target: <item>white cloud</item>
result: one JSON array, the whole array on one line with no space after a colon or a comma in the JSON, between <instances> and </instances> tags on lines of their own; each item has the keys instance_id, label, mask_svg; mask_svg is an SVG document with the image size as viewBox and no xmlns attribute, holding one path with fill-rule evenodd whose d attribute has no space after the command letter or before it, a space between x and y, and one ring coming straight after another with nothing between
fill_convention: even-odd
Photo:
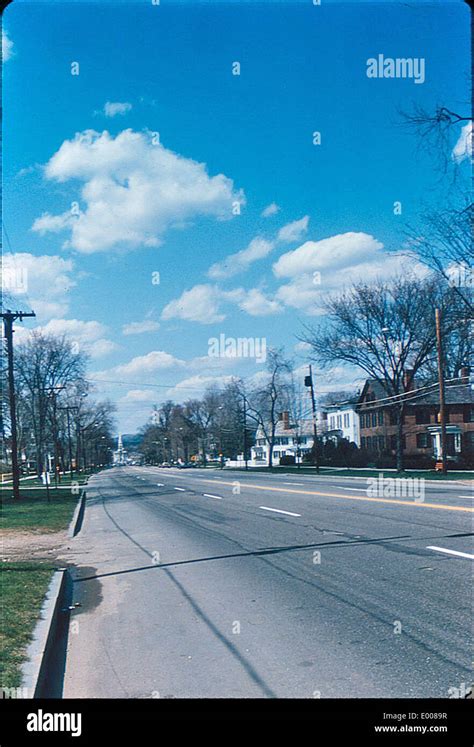
<instances>
[{"instance_id":1,"label":"white cloud","mask_svg":"<svg viewBox=\"0 0 474 747\"><path fill-rule=\"evenodd\" d=\"M270 204L262 211L261 216L265 218L270 217L276 214L280 211L280 207L275 203L274 202Z\"/></svg>"},{"instance_id":2,"label":"white cloud","mask_svg":"<svg viewBox=\"0 0 474 747\"><path fill-rule=\"evenodd\" d=\"M215 286L208 284L201 284L195 286L189 290L184 291L178 299L173 300L166 305L162 313L162 319L166 320L176 318L208 324L224 320L225 315L219 312L219 304L222 299L222 295L219 289Z\"/></svg>"},{"instance_id":3,"label":"white cloud","mask_svg":"<svg viewBox=\"0 0 474 747\"><path fill-rule=\"evenodd\" d=\"M299 241L307 231L309 220L309 216L304 216L303 218L294 221L287 224L280 229L278 233L278 240L282 242L289 243Z\"/></svg>"},{"instance_id":4,"label":"white cloud","mask_svg":"<svg viewBox=\"0 0 474 747\"><path fill-rule=\"evenodd\" d=\"M160 328L160 324L156 321L150 320L144 320L139 322L131 322L127 324L123 325L122 330L123 335L132 335L158 331L157 330Z\"/></svg>"},{"instance_id":5,"label":"white cloud","mask_svg":"<svg viewBox=\"0 0 474 747\"><path fill-rule=\"evenodd\" d=\"M10 60L14 55L14 46L12 41L9 37L6 31L2 30L2 58L3 62Z\"/></svg>"},{"instance_id":6,"label":"white cloud","mask_svg":"<svg viewBox=\"0 0 474 747\"><path fill-rule=\"evenodd\" d=\"M260 289L254 288L247 291L244 298L239 303L239 307L250 315L255 316L264 316L278 313L282 311L282 307L276 300L268 298Z\"/></svg>"},{"instance_id":7,"label":"white cloud","mask_svg":"<svg viewBox=\"0 0 474 747\"><path fill-rule=\"evenodd\" d=\"M220 288L216 285L206 284L200 284L186 291L177 299L172 300L164 309L162 313L162 319L171 319L175 318L207 324L223 321L227 317L220 307L224 304L236 304L240 309L253 316L260 316L278 313L282 308L275 299L270 299L261 290L256 288L248 290L237 288L227 291Z\"/></svg>"},{"instance_id":8,"label":"white cloud","mask_svg":"<svg viewBox=\"0 0 474 747\"><path fill-rule=\"evenodd\" d=\"M473 159L473 123L470 122L463 127L460 136L453 150L452 155L453 159L459 163L466 159Z\"/></svg>"},{"instance_id":9,"label":"white cloud","mask_svg":"<svg viewBox=\"0 0 474 747\"><path fill-rule=\"evenodd\" d=\"M128 102L111 102L107 101L104 106L104 112L105 116L110 118L114 117L118 115L124 115L129 112L132 108L132 104Z\"/></svg>"},{"instance_id":10,"label":"white cloud","mask_svg":"<svg viewBox=\"0 0 474 747\"><path fill-rule=\"evenodd\" d=\"M231 382L234 377L232 375L212 376L196 375L183 380L165 392L167 397L179 402L191 398L195 398L201 396L209 386L213 385L222 386Z\"/></svg>"},{"instance_id":11,"label":"white cloud","mask_svg":"<svg viewBox=\"0 0 474 747\"><path fill-rule=\"evenodd\" d=\"M419 275L425 275L428 270L414 259L408 267L409 260L404 255L383 251L383 244L370 235L363 233L347 233L327 238L316 242L308 241L296 249L282 255L272 267L276 276L289 278L289 282L279 288L275 295L276 300L311 315L323 314L322 302L324 294L332 292L358 281L374 281L379 278L385 279L396 274L406 273L407 269Z\"/></svg>"},{"instance_id":12,"label":"white cloud","mask_svg":"<svg viewBox=\"0 0 474 747\"><path fill-rule=\"evenodd\" d=\"M3 264L2 283L4 290L9 291L14 295L21 295L27 292L29 302L37 317L41 322L50 318L62 316L67 313L69 302L69 292L77 284L71 277L74 268L72 260L53 255L36 256L26 252L3 255ZM9 280L6 287L5 280L9 276ZM13 281L13 288L7 285Z\"/></svg>"},{"instance_id":13,"label":"white cloud","mask_svg":"<svg viewBox=\"0 0 474 747\"><path fill-rule=\"evenodd\" d=\"M118 345L105 336L107 333L107 327L98 321L85 321L74 319L52 319L45 325L37 327L33 330L58 337L65 335L71 342L77 346L77 352L82 351L94 358L98 358L103 357L118 349ZM25 329L23 333L23 339L33 331Z\"/></svg>"},{"instance_id":14,"label":"white cloud","mask_svg":"<svg viewBox=\"0 0 474 747\"><path fill-rule=\"evenodd\" d=\"M126 129L113 138L107 131L100 133L90 130L77 133L74 140L65 140L44 168L45 178L59 182L76 181L84 182L78 199L85 205L75 216L69 210L60 215L44 214L33 223L33 230L43 233L48 231L69 230L70 236L63 246L86 254L121 248L135 248L141 245L158 246L165 232L172 228L181 228L188 222L201 216L211 216L218 219L232 219L232 204L236 201L245 204L243 190L236 191L231 179L222 174L210 177L204 164L178 155L154 140L152 132L141 133Z\"/></svg>"},{"instance_id":15,"label":"white cloud","mask_svg":"<svg viewBox=\"0 0 474 747\"><path fill-rule=\"evenodd\" d=\"M222 279L231 277L240 272L245 270L254 262L267 256L275 246L274 242L259 237L255 237L245 249L229 256L223 260L212 265L208 272L208 276L213 279Z\"/></svg>"},{"instance_id":16,"label":"white cloud","mask_svg":"<svg viewBox=\"0 0 474 747\"><path fill-rule=\"evenodd\" d=\"M134 389L128 391L124 396L120 398L119 402L123 402L142 403L142 402L152 404L156 399L156 393L152 390L146 390Z\"/></svg>"},{"instance_id":17,"label":"white cloud","mask_svg":"<svg viewBox=\"0 0 474 747\"><path fill-rule=\"evenodd\" d=\"M184 365L184 361L178 359L164 351L151 351L150 353L140 356L135 357L125 364L119 365L107 370L94 373L94 378L101 380L112 379L116 378L121 379L132 379L136 376L141 378L147 375L151 375L163 370Z\"/></svg>"},{"instance_id":18,"label":"white cloud","mask_svg":"<svg viewBox=\"0 0 474 747\"><path fill-rule=\"evenodd\" d=\"M274 273L278 277L293 277L313 271L329 270L333 272L349 265L359 264L364 260L373 259L384 246L372 236L365 233L358 233L350 232L343 234L337 235L318 241L308 241L296 249L283 254L273 266Z\"/></svg>"}]
</instances>

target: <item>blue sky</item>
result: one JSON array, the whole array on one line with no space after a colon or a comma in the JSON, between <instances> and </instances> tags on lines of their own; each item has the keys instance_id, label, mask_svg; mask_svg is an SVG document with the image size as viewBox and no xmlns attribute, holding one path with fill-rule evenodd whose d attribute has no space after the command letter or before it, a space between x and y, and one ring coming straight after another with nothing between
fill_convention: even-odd
<instances>
[{"instance_id":1,"label":"blue sky","mask_svg":"<svg viewBox=\"0 0 474 747\"><path fill-rule=\"evenodd\" d=\"M358 277L386 277L406 266L395 253L402 248L404 224L415 221L422 207L439 204L447 192L428 155L417 151L414 135L400 126L399 111L415 103L430 108L440 102L458 109L468 98L469 46L468 9L463 3L322 3L182 3L163 0L157 7L151 3L12 3L3 16L8 40L4 74L4 184L5 256L16 266L28 269L28 295L22 300L36 309L36 326L68 334L91 355L90 371L99 396L109 395L120 403L120 429L129 433L145 421L152 405L170 396L181 400L200 394L206 384L233 375L252 375L263 367L251 360L208 359L208 339L214 336L266 338L267 346L283 346L303 366L305 351L294 347L303 323L320 320L322 298ZM419 85L412 79L368 79L366 59L377 56L425 59L426 79ZM319 377L320 390L341 389L357 382L357 372L337 370ZM394 215L394 201L402 202L402 215ZM232 63L240 62L240 75L232 75ZM321 145L313 144L313 132L321 132ZM72 62L79 62L79 75L71 75ZM321 272L321 285L314 283L314 272Z\"/></svg>"}]
</instances>

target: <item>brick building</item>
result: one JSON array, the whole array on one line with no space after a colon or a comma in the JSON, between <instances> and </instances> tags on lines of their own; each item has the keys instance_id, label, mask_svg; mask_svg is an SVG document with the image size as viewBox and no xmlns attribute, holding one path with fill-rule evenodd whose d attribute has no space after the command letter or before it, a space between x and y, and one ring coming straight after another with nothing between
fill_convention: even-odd
<instances>
[{"instance_id":1,"label":"brick building","mask_svg":"<svg viewBox=\"0 0 474 747\"><path fill-rule=\"evenodd\" d=\"M418 388L413 379L404 396L405 404L403 419L403 448L405 456L439 458L441 442L440 440L441 430L439 422L439 394L437 385ZM396 406L390 406L391 401L382 385L374 379L367 380L360 396L357 408L360 422L360 447L375 455L394 455L396 450L397 414ZM468 371L462 368L459 378L447 382L445 386L447 446L448 460L455 461L461 458L474 460L474 393L469 381Z\"/></svg>"}]
</instances>

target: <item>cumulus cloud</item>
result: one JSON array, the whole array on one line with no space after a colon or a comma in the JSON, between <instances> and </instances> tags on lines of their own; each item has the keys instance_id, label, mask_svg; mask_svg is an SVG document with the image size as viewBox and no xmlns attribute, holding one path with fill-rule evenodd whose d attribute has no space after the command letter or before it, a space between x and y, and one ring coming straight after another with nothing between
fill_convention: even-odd
<instances>
[{"instance_id":1,"label":"cumulus cloud","mask_svg":"<svg viewBox=\"0 0 474 747\"><path fill-rule=\"evenodd\" d=\"M262 211L261 216L265 218L270 217L278 213L280 209L280 207L275 203L273 202L270 204Z\"/></svg>"},{"instance_id":2,"label":"cumulus cloud","mask_svg":"<svg viewBox=\"0 0 474 747\"><path fill-rule=\"evenodd\" d=\"M231 277L240 272L247 269L252 263L267 256L275 246L274 242L259 237L255 237L245 249L229 256L223 260L212 265L208 272L208 276L213 279L223 279Z\"/></svg>"},{"instance_id":3,"label":"cumulus cloud","mask_svg":"<svg viewBox=\"0 0 474 747\"><path fill-rule=\"evenodd\" d=\"M72 261L55 255L36 256L26 252L3 255L2 280L2 289L14 296L27 294L31 306L34 310L39 321L43 321L55 317L63 316L67 313L69 304L69 292L76 284L72 277L74 266Z\"/></svg>"},{"instance_id":4,"label":"cumulus cloud","mask_svg":"<svg viewBox=\"0 0 474 747\"><path fill-rule=\"evenodd\" d=\"M107 327L98 321L86 321L74 319L51 319L47 324L35 328L34 331L52 335L56 337L66 336L75 347L77 352L82 351L94 359L103 357L118 349L118 345L106 337L107 331ZM32 330L28 329L22 328L21 341L31 334Z\"/></svg>"},{"instance_id":5,"label":"cumulus cloud","mask_svg":"<svg viewBox=\"0 0 474 747\"><path fill-rule=\"evenodd\" d=\"M349 232L344 234L337 235L318 241L308 241L296 249L283 254L273 266L273 271L277 277L294 277L317 270L328 270L335 271L343 267L360 263L365 260L373 259L383 248L383 244L369 234Z\"/></svg>"},{"instance_id":6,"label":"cumulus cloud","mask_svg":"<svg viewBox=\"0 0 474 747\"><path fill-rule=\"evenodd\" d=\"M223 321L226 317L221 305L228 304L237 305L240 309L253 316L263 316L278 313L282 308L277 301L266 296L262 290L255 288L247 290L240 287L227 291L216 285L206 284L200 284L186 291L177 299L172 300L164 309L162 313L162 319L178 318L183 320L209 324Z\"/></svg>"},{"instance_id":7,"label":"cumulus cloud","mask_svg":"<svg viewBox=\"0 0 474 747\"><path fill-rule=\"evenodd\" d=\"M122 330L123 335L133 335L140 334L157 331L160 327L160 325L157 321L149 320L144 320L137 322L131 322L127 324L123 325Z\"/></svg>"},{"instance_id":8,"label":"cumulus cloud","mask_svg":"<svg viewBox=\"0 0 474 747\"><path fill-rule=\"evenodd\" d=\"M12 41L9 37L6 31L2 30L2 59L4 63L14 56L14 46Z\"/></svg>"},{"instance_id":9,"label":"cumulus cloud","mask_svg":"<svg viewBox=\"0 0 474 747\"><path fill-rule=\"evenodd\" d=\"M452 153L453 159L459 163L466 159L473 159L473 123L471 122L462 127L461 133Z\"/></svg>"},{"instance_id":10,"label":"cumulus cloud","mask_svg":"<svg viewBox=\"0 0 474 747\"><path fill-rule=\"evenodd\" d=\"M246 292L244 298L239 303L239 307L250 315L255 316L265 316L279 313L284 308L277 301L268 297L259 288L253 288Z\"/></svg>"},{"instance_id":11,"label":"cumulus cloud","mask_svg":"<svg viewBox=\"0 0 474 747\"><path fill-rule=\"evenodd\" d=\"M289 243L295 242L300 240L306 232L309 224L309 216L304 216L303 218L294 221L287 224L280 229L278 233L278 240L282 242Z\"/></svg>"},{"instance_id":12,"label":"cumulus cloud","mask_svg":"<svg viewBox=\"0 0 474 747\"><path fill-rule=\"evenodd\" d=\"M183 380L167 390L166 397L174 400L180 402L190 398L191 396L194 398L201 396L209 386L215 385L221 387L232 381L234 377L230 375L214 376L196 375Z\"/></svg>"},{"instance_id":13,"label":"cumulus cloud","mask_svg":"<svg viewBox=\"0 0 474 747\"><path fill-rule=\"evenodd\" d=\"M102 380L111 379L132 379L136 376L142 377L147 375L152 375L160 371L177 367L183 366L185 362L164 351L151 351L150 353L132 358L129 362L104 371L94 372L94 378Z\"/></svg>"},{"instance_id":14,"label":"cumulus cloud","mask_svg":"<svg viewBox=\"0 0 474 747\"><path fill-rule=\"evenodd\" d=\"M124 115L129 112L132 108L132 104L128 102L111 102L107 101L104 106L103 114L104 113L106 117L112 118L118 115Z\"/></svg>"},{"instance_id":15,"label":"cumulus cloud","mask_svg":"<svg viewBox=\"0 0 474 747\"><path fill-rule=\"evenodd\" d=\"M199 284L188 290L184 291L182 295L177 299L175 299L166 305L162 313L162 319L166 320L175 318L207 324L223 321L226 315L220 312L220 303L223 301L231 301L241 297L241 291L223 291L214 285L208 284Z\"/></svg>"},{"instance_id":16,"label":"cumulus cloud","mask_svg":"<svg viewBox=\"0 0 474 747\"><path fill-rule=\"evenodd\" d=\"M222 174L210 177L205 164L180 156L154 140L154 134L147 132L142 133L127 129L113 137L106 131L99 133L92 130L77 133L73 140L65 140L43 169L46 179L62 183L69 181L83 182L78 201L83 206L72 214L70 210L58 215L44 214L34 222L32 229L42 234L52 231L69 231L69 237L63 246L86 254L122 248L131 249L141 245L158 247L166 230L182 227L194 219L204 216L220 219L232 219L232 206L235 201L245 204L245 197L242 190L235 190L232 180Z\"/></svg>"},{"instance_id":17,"label":"cumulus cloud","mask_svg":"<svg viewBox=\"0 0 474 747\"><path fill-rule=\"evenodd\" d=\"M383 244L369 234L349 232L317 241L308 241L296 249L282 255L273 266L274 275L281 278L288 278L289 282L281 286L275 294L276 300L311 315L322 314L322 295L361 280L369 282L379 278L384 279L407 270L407 257L384 251ZM428 270L415 260L410 265L410 270L423 276Z\"/></svg>"}]
</instances>

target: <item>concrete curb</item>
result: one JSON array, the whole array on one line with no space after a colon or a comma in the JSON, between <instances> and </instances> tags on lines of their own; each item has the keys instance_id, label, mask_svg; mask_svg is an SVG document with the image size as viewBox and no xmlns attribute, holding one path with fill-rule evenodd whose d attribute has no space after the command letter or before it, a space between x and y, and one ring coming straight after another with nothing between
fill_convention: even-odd
<instances>
[{"instance_id":1,"label":"concrete curb","mask_svg":"<svg viewBox=\"0 0 474 747\"><path fill-rule=\"evenodd\" d=\"M69 607L72 597L72 582L68 569L61 569L54 573L45 599L41 610L40 617L33 634L33 638L27 650L27 659L22 668L22 686L27 698L52 697L62 697L56 694L62 690L61 662L65 654L65 647L69 618Z\"/></svg>"},{"instance_id":2,"label":"concrete curb","mask_svg":"<svg viewBox=\"0 0 474 747\"><path fill-rule=\"evenodd\" d=\"M86 501L86 490L82 490L81 494L75 509L74 514L68 529L68 536L73 537L77 535L81 529L84 517Z\"/></svg>"}]
</instances>

